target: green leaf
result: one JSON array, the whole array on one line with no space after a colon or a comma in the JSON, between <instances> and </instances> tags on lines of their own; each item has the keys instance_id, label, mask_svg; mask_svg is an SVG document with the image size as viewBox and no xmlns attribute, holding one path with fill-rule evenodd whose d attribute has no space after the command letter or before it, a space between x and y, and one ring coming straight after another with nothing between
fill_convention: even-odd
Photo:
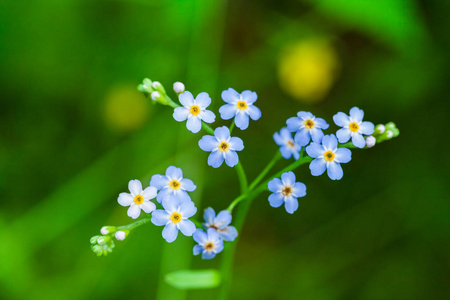
<instances>
[{"instance_id":1,"label":"green leaf","mask_svg":"<svg viewBox=\"0 0 450 300\"><path fill-rule=\"evenodd\" d=\"M165 276L165 281L170 285L176 288L181 289L204 289L216 287L221 283L221 277L219 272L210 268L209 270L182 270L170 273Z\"/></svg>"}]
</instances>

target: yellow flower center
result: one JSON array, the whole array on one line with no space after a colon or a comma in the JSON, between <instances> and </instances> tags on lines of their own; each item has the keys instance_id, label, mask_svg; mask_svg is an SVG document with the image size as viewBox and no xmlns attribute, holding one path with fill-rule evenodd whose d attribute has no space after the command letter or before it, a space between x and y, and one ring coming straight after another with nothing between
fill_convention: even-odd
<instances>
[{"instance_id":1,"label":"yellow flower center","mask_svg":"<svg viewBox=\"0 0 450 300\"><path fill-rule=\"evenodd\" d=\"M180 182L175 179L174 179L170 182L170 186L172 189L176 189L175 190L180 188L181 185Z\"/></svg>"},{"instance_id":2,"label":"yellow flower center","mask_svg":"<svg viewBox=\"0 0 450 300\"><path fill-rule=\"evenodd\" d=\"M237 103L237 107L242 110L245 110L247 107L248 106L246 102L244 101L238 101Z\"/></svg>"},{"instance_id":3,"label":"yellow flower center","mask_svg":"<svg viewBox=\"0 0 450 300\"><path fill-rule=\"evenodd\" d=\"M294 148L294 144L290 139L287 143L289 147Z\"/></svg>"},{"instance_id":4,"label":"yellow flower center","mask_svg":"<svg viewBox=\"0 0 450 300\"><path fill-rule=\"evenodd\" d=\"M208 251L212 251L215 247L214 243L213 242L209 242L205 244L205 249Z\"/></svg>"},{"instance_id":5,"label":"yellow flower center","mask_svg":"<svg viewBox=\"0 0 450 300\"><path fill-rule=\"evenodd\" d=\"M138 205L143 203L144 201L144 197L141 195L136 195L134 198L134 202Z\"/></svg>"},{"instance_id":6,"label":"yellow flower center","mask_svg":"<svg viewBox=\"0 0 450 300\"><path fill-rule=\"evenodd\" d=\"M349 129L353 132L357 132L359 128L359 125L355 122L353 122L349 124Z\"/></svg>"},{"instance_id":7,"label":"yellow flower center","mask_svg":"<svg viewBox=\"0 0 450 300\"><path fill-rule=\"evenodd\" d=\"M192 105L190 109L190 113L195 116L199 114L201 111L199 107L200 106L194 105Z\"/></svg>"},{"instance_id":8,"label":"yellow flower center","mask_svg":"<svg viewBox=\"0 0 450 300\"><path fill-rule=\"evenodd\" d=\"M228 147L229 149L229 144L227 142L223 141L224 142L221 142L219 146L219 150L222 151L222 152L227 151Z\"/></svg>"},{"instance_id":9,"label":"yellow flower center","mask_svg":"<svg viewBox=\"0 0 450 300\"><path fill-rule=\"evenodd\" d=\"M171 216L172 217L170 217L173 223L177 223L181 221L182 219L181 213L180 215L178 212L174 212Z\"/></svg>"},{"instance_id":10,"label":"yellow flower center","mask_svg":"<svg viewBox=\"0 0 450 300\"><path fill-rule=\"evenodd\" d=\"M304 124L307 129L312 129L314 127L315 123L313 120L309 119L308 119L304 121Z\"/></svg>"},{"instance_id":11,"label":"yellow flower center","mask_svg":"<svg viewBox=\"0 0 450 300\"><path fill-rule=\"evenodd\" d=\"M326 161L330 161L330 162L334 160L335 154L330 150L324 153L324 158Z\"/></svg>"},{"instance_id":12,"label":"yellow flower center","mask_svg":"<svg viewBox=\"0 0 450 300\"><path fill-rule=\"evenodd\" d=\"M291 187L289 186L285 186L282 190L282 192L281 192L283 196L287 196L291 195L293 191Z\"/></svg>"}]
</instances>

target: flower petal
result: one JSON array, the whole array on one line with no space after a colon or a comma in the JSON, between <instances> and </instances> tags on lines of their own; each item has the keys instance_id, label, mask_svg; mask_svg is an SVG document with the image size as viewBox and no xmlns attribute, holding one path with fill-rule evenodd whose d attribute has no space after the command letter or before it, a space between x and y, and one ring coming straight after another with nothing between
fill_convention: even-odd
<instances>
[{"instance_id":1,"label":"flower petal","mask_svg":"<svg viewBox=\"0 0 450 300\"><path fill-rule=\"evenodd\" d=\"M142 196L144 196L144 199L148 200L151 199L155 198L157 195L157 189L155 187L151 186L149 186L143 191Z\"/></svg>"},{"instance_id":2,"label":"flower petal","mask_svg":"<svg viewBox=\"0 0 450 300\"><path fill-rule=\"evenodd\" d=\"M283 187L283 182L278 178L273 178L268 184L268 189L272 192L276 192L280 191Z\"/></svg>"},{"instance_id":3,"label":"flower petal","mask_svg":"<svg viewBox=\"0 0 450 300\"><path fill-rule=\"evenodd\" d=\"M219 143L218 142L216 138L210 135L205 135L199 140L198 144L201 149L208 152L212 151L216 148L217 148Z\"/></svg>"},{"instance_id":4,"label":"flower petal","mask_svg":"<svg viewBox=\"0 0 450 300\"><path fill-rule=\"evenodd\" d=\"M349 141L351 137L351 130L347 128L340 128L336 133L337 138L339 139L339 143L345 143Z\"/></svg>"},{"instance_id":5,"label":"flower petal","mask_svg":"<svg viewBox=\"0 0 450 300\"><path fill-rule=\"evenodd\" d=\"M180 103L184 106L191 107L194 103L194 98L191 92L187 91L185 91L179 95L179 99Z\"/></svg>"},{"instance_id":6,"label":"flower petal","mask_svg":"<svg viewBox=\"0 0 450 300\"><path fill-rule=\"evenodd\" d=\"M326 150L333 150L337 148L338 141L335 135L331 134L332 135L325 135L322 140L322 144Z\"/></svg>"},{"instance_id":7,"label":"flower petal","mask_svg":"<svg viewBox=\"0 0 450 300\"><path fill-rule=\"evenodd\" d=\"M248 115L249 115L252 120L256 121L256 120L260 119L261 115L261 112L259 108L253 105L249 105L251 106L248 106L247 111L246 111Z\"/></svg>"},{"instance_id":8,"label":"flower petal","mask_svg":"<svg viewBox=\"0 0 450 300\"><path fill-rule=\"evenodd\" d=\"M350 123L349 118L346 114L342 112L338 112L337 114L333 116L333 120L337 126L343 127L348 125Z\"/></svg>"},{"instance_id":9,"label":"flower petal","mask_svg":"<svg viewBox=\"0 0 450 300\"><path fill-rule=\"evenodd\" d=\"M221 96L224 101L228 103L232 103L238 101L239 98L240 100L240 96L239 93L234 90L235 89L230 88L229 89L222 91Z\"/></svg>"},{"instance_id":10,"label":"flower petal","mask_svg":"<svg viewBox=\"0 0 450 300\"><path fill-rule=\"evenodd\" d=\"M171 179L175 179L180 180L183 176L183 174L181 168L178 168L174 166L170 166L166 169L166 173L167 178Z\"/></svg>"},{"instance_id":11,"label":"flower petal","mask_svg":"<svg viewBox=\"0 0 450 300\"><path fill-rule=\"evenodd\" d=\"M338 148L336 152L335 153L335 158L337 162L342 163L348 163L351 159L351 152L349 149L345 148Z\"/></svg>"},{"instance_id":12,"label":"flower petal","mask_svg":"<svg viewBox=\"0 0 450 300\"><path fill-rule=\"evenodd\" d=\"M207 123L212 123L214 122L216 117L214 113L213 112L209 110L204 110L200 115L202 120Z\"/></svg>"},{"instance_id":13,"label":"flower petal","mask_svg":"<svg viewBox=\"0 0 450 300\"><path fill-rule=\"evenodd\" d=\"M184 177L181 181L181 188L187 191L191 192L195 190L196 189L196 185L194 184L192 180L185 178Z\"/></svg>"},{"instance_id":14,"label":"flower petal","mask_svg":"<svg viewBox=\"0 0 450 300\"><path fill-rule=\"evenodd\" d=\"M211 103L211 99L207 92L200 92L195 99L197 104L202 110L208 107Z\"/></svg>"},{"instance_id":15,"label":"flower petal","mask_svg":"<svg viewBox=\"0 0 450 300\"><path fill-rule=\"evenodd\" d=\"M190 113L188 109L184 107L178 107L174 109L173 117L176 121L180 122L185 121L188 117Z\"/></svg>"},{"instance_id":16,"label":"flower petal","mask_svg":"<svg viewBox=\"0 0 450 300\"><path fill-rule=\"evenodd\" d=\"M223 240L228 241L234 241L238 235L238 233L235 227L233 226L227 226L224 230L220 230L219 233L220 236Z\"/></svg>"},{"instance_id":17,"label":"flower petal","mask_svg":"<svg viewBox=\"0 0 450 300\"><path fill-rule=\"evenodd\" d=\"M213 224L215 217L215 212L213 208L209 207L204 210L204 216L203 214L204 219L207 224Z\"/></svg>"},{"instance_id":18,"label":"flower petal","mask_svg":"<svg viewBox=\"0 0 450 300\"><path fill-rule=\"evenodd\" d=\"M316 158L322 155L323 155L324 151L323 146L317 143L313 143L315 142L312 143L306 147L306 151L308 155L314 158Z\"/></svg>"},{"instance_id":19,"label":"flower petal","mask_svg":"<svg viewBox=\"0 0 450 300\"><path fill-rule=\"evenodd\" d=\"M327 168L327 173L330 179L335 180L340 180L343 176L343 170L339 163L333 162L329 164Z\"/></svg>"},{"instance_id":20,"label":"flower petal","mask_svg":"<svg viewBox=\"0 0 450 300\"><path fill-rule=\"evenodd\" d=\"M276 208L281 206L283 204L284 200L284 195L283 197L281 193L272 193L269 197L268 199L271 206Z\"/></svg>"},{"instance_id":21,"label":"flower petal","mask_svg":"<svg viewBox=\"0 0 450 300\"><path fill-rule=\"evenodd\" d=\"M213 151L208 157L208 165L213 166L211 167L217 168L221 166L224 160L224 158L221 151Z\"/></svg>"},{"instance_id":22,"label":"flower petal","mask_svg":"<svg viewBox=\"0 0 450 300\"><path fill-rule=\"evenodd\" d=\"M129 208L127 212L127 215L132 218L135 219L139 217L141 210L141 208L137 205L133 203L132 203Z\"/></svg>"},{"instance_id":23,"label":"flower petal","mask_svg":"<svg viewBox=\"0 0 450 300\"><path fill-rule=\"evenodd\" d=\"M253 92L249 90L246 90L242 92L241 95L243 99L243 100L247 102L247 104L251 104L257 101L257 96L256 92Z\"/></svg>"},{"instance_id":24,"label":"flower petal","mask_svg":"<svg viewBox=\"0 0 450 300\"><path fill-rule=\"evenodd\" d=\"M196 229L195 224L191 221L186 219L179 222L179 228L182 233L186 236L192 236Z\"/></svg>"},{"instance_id":25,"label":"flower petal","mask_svg":"<svg viewBox=\"0 0 450 300\"><path fill-rule=\"evenodd\" d=\"M174 223L170 222L164 228L162 232L162 235L165 240L170 243L176 240L178 233L178 229L176 225Z\"/></svg>"},{"instance_id":26,"label":"flower petal","mask_svg":"<svg viewBox=\"0 0 450 300\"><path fill-rule=\"evenodd\" d=\"M225 153L225 161L226 163L229 167L233 167L238 164L239 160L238 153L237 155L236 151L230 150L223 153Z\"/></svg>"},{"instance_id":27,"label":"flower petal","mask_svg":"<svg viewBox=\"0 0 450 300\"><path fill-rule=\"evenodd\" d=\"M226 140L230 137L230 131L228 127L224 126L223 126L215 129L214 133L215 137L221 141Z\"/></svg>"},{"instance_id":28,"label":"flower petal","mask_svg":"<svg viewBox=\"0 0 450 300\"><path fill-rule=\"evenodd\" d=\"M366 135L370 135L374 133L374 124L370 122L366 121L360 124L359 130L362 134Z\"/></svg>"},{"instance_id":29,"label":"flower petal","mask_svg":"<svg viewBox=\"0 0 450 300\"><path fill-rule=\"evenodd\" d=\"M215 222L216 226L221 227L225 227L230 224L232 220L232 216L229 210L224 210L220 212L216 215Z\"/></svg>"},{"instance_id":30,"label":"flower petal","mask_svg":"<svg viewBox=\"0 0 450 300\"><path fill-rule=\"evenodd\" d=\"M193 248L193 255L197 255L203 252L204 248L200 245L195 245Z\"/></svg>"},{"instance_id":31,"label":"flower petal","mask_svg":"<svg viewBox=\"0 0 450 300\"><path fill-rule=\"evenodd\" d=\"M212 251L209 251L211 252L204 250L206 251L203 251L202 255L202 259L211 259L215 257L216 255L216 253Z\"/></svg>"},{"instance_id":32,"label":"flower petal","mask_svg":"<svg viewBox=\"0 0 450 300\"><path fill-rule=\"evenodd\" d=\"M175 197L173 196L175 195L166 195L162 200L161 204L165 210L171 213L178 210L179 206L180 206L180 200Z\"/></svg>"},{"instance_id":33,"label":"flower petal","mask_svg":"<svg viewBox=\"0 0 450 300\"><path fill-rule=\"evenodd\" d=\"M158 193L156 198L159 203L161 203L164 197L169 196L167 195L171 195L173 194L171 189L170 189L166 187L167 188L164 188Z\"/></svg>"},{"instance_id":34,"label":"flower petal","mask_svg":"<svg viewBox=\"0 0 450 300\"><path fill-rule=\"evenodd\" d=\"M288 159L293 155L293 153L291 149L285 146L281 146L283 147L280 147L280 152L283 158Z\"/></svg>"},{"instance_id":35,"label":"flower petal","mask_svg":"<svg viewBox=\"0 0 450 300\"><path fill-rule=\"evenodd\" d=\"M309 167L313 176L317 176L322 175L325 171L327 167L326 166L326 162L324 159L320 158L316 158L310 163Z\"/></svg>"},{"instance_id":36,"label":"flower petal","mask_svg":"<svg viewBox=\"0 0 450 300\"><path fill-rule=\"evenodd\" d=\"M283 183L283 185L288 185L290 186L294 185L296 178L294 172L290 171L288 172L286 172L281 175L281 179Z\"/></svg>"},{"instance_id":37,"label":"flower petal","mask_svg":"<svg viewBox=\"0 0 450 300\"><path fill-rule=\"evenodd\" d=\"M310 141L310 131L306 129L302 128L304 129L300 129L295 135L294 139L296 144L300 145L301 146L306 146Z\"/></svg>"},{"instance_id":38,"label":"flower petal","mask_svg":"<svg viewBox=\"0 0 450 300\"><path fill-rule=\"evenodd\" d=\"M354 122L355 121L359 123L360 122L361 122L364 116L364 114L363 110L362 110L357 107L353 107L350 111L350 116Z\"/></svg>"},{"instance_id":39,"label":"flower petal","mask_svg":"<svg viewBox=\"0 0 450 300\"><path fill-rule=\"evenodd\" d=\"M154 186L157 190L161 190L162 189L169 184L169 181L167 177L162 175L156 174L158 175L153 175L150 182L150 186Z\"/></svg>"},{"instance_id":40,"label":"flower petal","mask_svg":"<svg viewBox=\"0 0 450 300\"><path fill-rule=\"evenodd\" d=\"M313 141L313 142L317 143L321 143L322 139L324 135L323 131L322 130L317 128L314 128L310 130L310 134Z\"/></svg>"},{"instance_id":41,"label":"flower petal","mask_svg":"<svg viewBox=\"0 0 450 300\"><path fill-rule=\"evenodd\" d=\"M288 213L293 214L298 208L299 204L297 199L293 197L289 197L285 202L285 208Z\"/></svg>"},{"instance_id":42,"label":"flower petal","mask_svg":"<svg viewBox=\"0 0 450 300\"><path fill-rule=\"evenodd\" d=\"M304 183L300 182L296 182L294 185L293 189L293 193L294 193L296 197L304 197L306 194L306 185Z\"/></svg>"},{"instance_id":43,"label":"flower petal","mask_svg":"<svg viewBox=\"0 0 450 300\"><path fill-rule=\"evenodd\" d=\"M302 120L310 119L314 119L315 117L311 112L301 111L297 113L297 116Z\"/></svg>"},{"instance_id":44,"label":"flower petal","mask_svg":"<svg viewBox=\"0 0 450 300\"><path fill-rule=\"evenodd\" d=\"M240 151L244 149L243 140L237 137L231 137L229 142L230 146L231 149L236 151Z\"/></svg>"},{"instance_id":45,"label":"flower petal","mask_svg":"<svg viewBox=\"0 0 450 300\"><path fill-rule=\"evenodd\" d=\"M180 203L180 212L182 216L182 218L189 218L196 214L197 210L194 203L191 201L185 201Z\"/></svg>"},{"instance_id":46,"label":"flower petal","mask_svg":"<svg viewBox=\"0 0 450 300\"><path fill-rule=\"evenodd\" d=\"M365 140L361 133L354 133L352 137L352 142L356 147L360 148L364 148L365 146Z\"/></svg>"},{"instance_id":47,"label":"flower petal","mask_svg":"<svg viewBox=\"0 0 450 300\"><path fill-rule=\"evenodd\" d=\"M231 104L225 104L219 108L220 117L224 120L228 120L232 118L236 115L237 109L237 108L235 105Z\"/></svg>"},{"instance_id":48,"label":"flower petal","mask_svg":"<svg viewBox=\"0 0 450 300\"><path fill-rule=\"evenodd\" d=\"M195 116L190 116L187 121L186 126L188 130L194 133L198 133L200 131L201 127L201 119Z\"/></svg>"},{"instance_id":49,"label":"flower petal","mask_svg":"<svg viewBox=\"0 0 450 300\"><path fill-rule=\"evenodd\" d=\"M291 132L295 132L301 128L302 122L298 117L291 117L286 121L287 127L287 129Z\"/></svg>"},{"instance_id":50,"label":"flower petal","mask_svg":"<svg viewBox=\"0 0 450 300\"><path fill-rule=\"evenodd\" d=\"M320 118L315 118L314 120L315 124L315 128L326 130L324 129L328 129L329 125L324 119Z\"/></svg>"},{"instance_id":51,"label":"flower petal","mask_svg":"<svg viewBox=\"0 0 450 300\"><path fill-rule=\"evenodd\" d=\"M164 210L160 209L153 211L151 221L154 225L158 226L162 226L167 224L169 222L170 218L169 214Z\"/></svg>"},{"instance_id":52,"label":"flower petal","mask_svg":"<svg viewBox=\"0 0 450 300\"><path fill-rule=\"evenodd\" d=\"M156 206L153 202L149 201L144 201L141 205L142 210L144 210L144 212L149 213L153 212L156 208Z\"/></svg>"},{"instance_id":53,"label":"flower petal","mask_svg":"<svg viewBox=\"0 0 450 300\"><path fill-rule=\"evenodd\" d=\"M138 195L142 193L142 185L140 181L138 180L131 180L128 185L128 187L132 195L134 196Z\"/></svg>"},{"instance_id":54,"label":"flower petal","mask_svg":"<svg viewBox=\"0 0 450 300\"><path fill-rule=\"evenodd\" d=\"M236 114L235 122L236 126L242 130L244 130L248 128L249 124L249 117L246 113L242 111L238 111Z\"/></svg>"},{"instance_id":55,"label":"flower petal","mask_svg":"<svg viewBox=\"0 0 450 300\"><path fill-rule=\"evenodd\" d=\"M127 193L120 193L118 199L118 203L122 206L130 206L133 202L134 198L131 194Z\"/></svg>"}]
</instances>

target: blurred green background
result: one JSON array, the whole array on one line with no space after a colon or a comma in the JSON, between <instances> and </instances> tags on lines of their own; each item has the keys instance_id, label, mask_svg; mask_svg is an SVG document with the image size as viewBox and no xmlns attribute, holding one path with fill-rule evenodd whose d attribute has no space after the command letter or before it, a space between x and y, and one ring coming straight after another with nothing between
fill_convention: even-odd
<instances>
[{"instance_id":1,"label":"blurred green background","mask_svg":"<svg viewBox=\"0 0 450 300\"><path fill-rule=\"evenodd\" d=\"M256 90L263 117L243 132L235 129L247 147L239 156L250 178L254 178L278 149L271 136L285 124L285 120L301 110L308 110L332 123L329 133L337 129L332 122L333 114L357 106L365 110L365 119L377 124L395 121L402 134L397 138L364 151L353 151L353 160L344 167L344 179L335 183L325 176L312 177L306 166L296 172L297 178L307 185L308 193L293 216L269 206L266 193L255 199L239 239L230 299L450 299L450 224L448 139L443 134L449 120L450 2L436 0L416 1L298 0L260 1L156 0L0 1L0 299L215 299L218 289L183 292L166 285L161 278L170 271L189 268L218 268L221 256L210 262L191 255L193 240L182 237L169 246L161 237L162 228L150 225L139 228L107 257L98 258L89 249L89 240L104 225L121 225L132 221L117 201L118 193L126 191L129 179L148 180L172 164L183 168L186 177L193 179L199 188L192 195L201 210L209 205L220 211L240 192L234 170L224 166L216 170L206 166L207 154L196 146L201 134L194 135L172 119L170 108L151 105L135 88L145 76L162 82L170 94L173 81L182 81L193 94L205 91L211 95L216 113L222 103L220 92L228 88ZM214 126L230 124L218 118Z\"/></svg>"}]
</instances>

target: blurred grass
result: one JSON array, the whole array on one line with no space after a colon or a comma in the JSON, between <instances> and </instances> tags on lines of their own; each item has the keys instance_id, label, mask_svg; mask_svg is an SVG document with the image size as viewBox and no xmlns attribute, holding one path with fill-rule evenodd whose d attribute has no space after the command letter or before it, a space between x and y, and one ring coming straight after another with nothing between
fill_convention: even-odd
<instances>
[{"instance_id":1,"label":"blurred grass","mask_svg":"<svg viewBox=\"0 0 450 300\"><path fill-rule=\"evenodd\" d=\"M195 94L206 90L213 99L212 107L217 110L221 104L220 91L229 88L256 90L263 117L244 132L236 131L247 148L239 155L250 178L254 177L276 150L271 135L299 110L310 110L330 122L335 111L346 111L354 105L364 108L367 119L377 123L394 121L401 130L400 138L366 151L354 151L352 162L344 167L344 180L335 183L323 177L313 178L305 167L296 174L308 186L308 196L300 200L300 210L293 216L269 206L265 195L255 199L238 246L231 299L292 299L293 295L306 299L448 299L450 205L446 171L449 166L446 151L448 143L443 135L448 119L450 38L445 33L450 27L450 4L442 1L227 1L152 1L73 0L64 2L54 1L0 1L0 198L0 299L94 299L215 298L217 290L180 292L158 283L167 271L193 266L197 268L216 268L221 260L205 261L191 255L192 240L182 237L170 246L161 240L161 227L145 226L117 245L110 257L98 258L89 250L88 240L102 225L130 223L123 208L116 204L117 194L126 190L127 181L136 178L148 182L151 175L163 172L168 165L176 164L199 186L193 198L199 203L199 218L204 207L225 208L239 191L234 170L227 168L211 169L206 166L206 154L197 147L198 136L186 131L185 125L174 122L167 108L150 106L133 88L145 77L161 81L170 91L172 81L181 80ZM325 38L330 41L341 67L328 92L315 104L293 100L281 89L276 70L283 51L310 38ZM115 117L105 118L106 104L114 95L125 108ZM217 119L216 126L228 124ZM292 84L306 85L293 79Z\"/></svg>"}]
</instances>

